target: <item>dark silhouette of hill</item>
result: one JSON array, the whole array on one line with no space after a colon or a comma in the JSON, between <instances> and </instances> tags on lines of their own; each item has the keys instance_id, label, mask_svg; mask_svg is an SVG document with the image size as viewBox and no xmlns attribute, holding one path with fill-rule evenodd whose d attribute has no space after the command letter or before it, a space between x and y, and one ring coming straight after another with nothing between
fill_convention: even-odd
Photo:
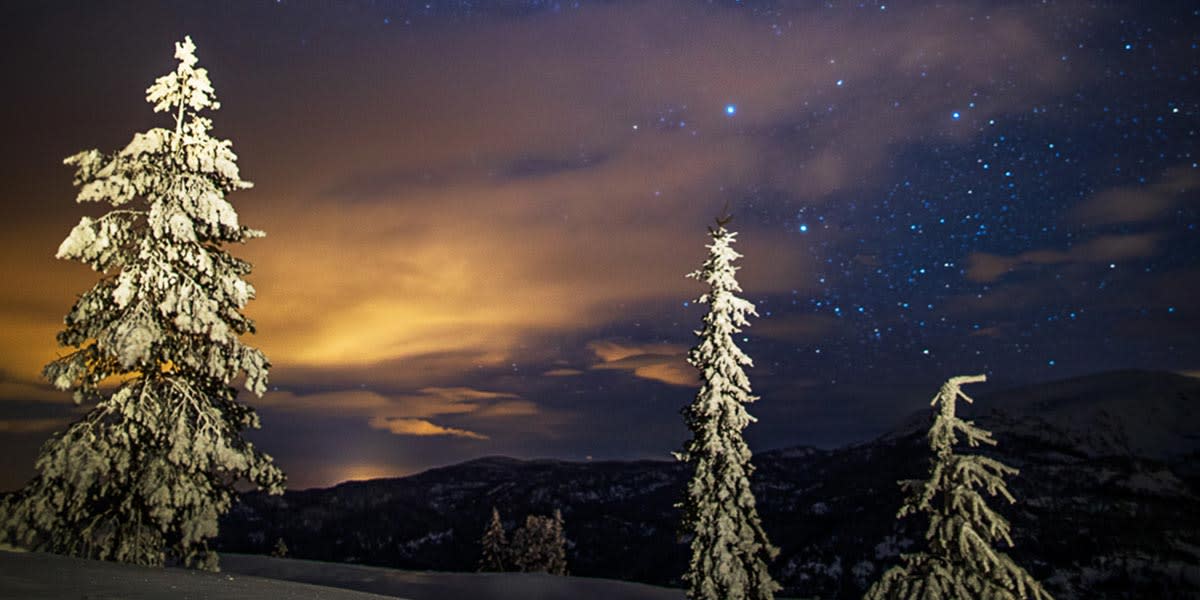
<instances>
[{"instance_id":1,"label":"dark silhouette of hill","mask_svg":"<svg viewBox=\"0 0 1200 600\"><path fill-rule=\"evenodd\" d=\"M1193 598L1200 594L1200 397L1200 380L1164 372L1121 371L982 394L966 414L997 434L998 448L985 451L1022 470L1009 484L1018 502L1010 507L998 499L992 504L1013 522L1016 547L1009 552L1058 598ZM528 515L564 511L571 574L678 586L688 549L677 538L677 502L687 475L682 465L660 461L571 462L487 457L402 478L343 483L332 488L289 492L280 498L251 493L223 520L219 548L235 552L267 554L281 537L295 557L416 569L471 571L479 555L478 541L495 505L510 531ZM929 415L922 412L875 441L834 450L800 447L761 452L755 458L754 487L764 525L781 554L771 567L786 595L857 599L869 583L924 535L924 523L893 519L902 498L896 480L925 477L928 455L924 437Z\"/></svg>"}]
</instances>

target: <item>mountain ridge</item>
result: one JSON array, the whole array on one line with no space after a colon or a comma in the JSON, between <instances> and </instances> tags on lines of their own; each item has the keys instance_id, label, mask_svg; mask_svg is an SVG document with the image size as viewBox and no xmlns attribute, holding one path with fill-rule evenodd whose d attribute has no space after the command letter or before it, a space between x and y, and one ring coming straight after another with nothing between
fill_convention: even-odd
<instances>
[{"instance_id":1,"label":"mountain ridge","mask_svg":"<svg viewBox=\"0 0 1200 600\"><path fill-rule=\"evenodd\" d=\"M1200 402L1200 379L1150 371L1123 371L980 393L969 417L995 432L1000 446L982 451L1022 470L1009 481L1018 503L993 505L1013 522L1016 547L1009 552L1059 598L1174 597L1200 594L1200 480L1191 464L1200 442L1171 432L1188 427ZM686 547L678 541L676 503L687 475L686 466L672 461L571 461L487 456L398 478L344 483L332 488L290 492L281 498L249 493L221 524L220 549L263 554L281 537L297 557L434 570L473 570L485 520L495 505L510 532L528 515L564 510L572 573L676 586L686 563ZM782 553L771 569L790 595L853 598L923 535L921 523L893 519L902 498L896 480L923 477L929 457L923 434L929 414L918 416L870 442L829 450L801 446L766 450L755 455L754 488L766 529ZM1171 439L1163 448L1137 442L1156 429ZM1094 397L1092 404L1077 404L1080 397Z\"/></svg>"}]
</instances>

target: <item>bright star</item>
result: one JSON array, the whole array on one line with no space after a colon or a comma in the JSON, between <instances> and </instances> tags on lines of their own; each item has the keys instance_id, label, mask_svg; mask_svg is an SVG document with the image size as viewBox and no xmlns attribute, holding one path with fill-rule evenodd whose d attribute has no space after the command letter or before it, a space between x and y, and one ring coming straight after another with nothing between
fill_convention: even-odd
<instances>
[{"instance_id":1,"label":"bright star","mask_svg":"<svg viewBox=\"0 0 1200 600\"><path fill-rule=\"evenodd\" d=\"M726 105L724 109L727 116L732 116L736 114L737 110L737 106L731 103Z\"/></svg>"},{"instance_id":2,"label":"bright star","mask_svg":"<svg viewBox=\"0 0 1200 600\"><path fill-rule=\"evenodd\" d=\"M962 117L961 116L960 112L956 111L952 112L951 116L953 120L958 120Z\"/></svg>"}]
</instances>

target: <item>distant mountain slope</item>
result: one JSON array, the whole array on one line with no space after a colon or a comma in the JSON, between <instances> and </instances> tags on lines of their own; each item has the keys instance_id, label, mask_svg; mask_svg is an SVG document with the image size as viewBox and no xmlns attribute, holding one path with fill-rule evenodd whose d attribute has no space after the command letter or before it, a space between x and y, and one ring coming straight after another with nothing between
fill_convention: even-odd
<instances>
[{"instance_id":1,"label":"distant mountain slope","mask_svg":"<svg viewBox=\"0 0 1200 600\"><path fill-rule=\"evenodd\" d=\"M1169 461L1195 454L1200 448L1200 380L1172 373L1130 370L1109 373L1008 390L990 397L981 406L985 415L996 410L1045 420L1057 430L1070 435L1075 445L1095 456L1134 456Z\"/></svg>"},{"instance_id":2,"label":"distant mountain slope","mask_svg":"<svg viewBox=\"0 0 1200 600\"><path fill-rule=\"evenodd\" d=\"M1059 598L1193 598L1200 595L1200 486L1195 465L1200 452L1196 412L1200 404L1200 380L1167 373L1124 371L980 395L972 413L979 424L995 431L1001 445L991 453L1023 471L1010 482L1019 504L1009 507L993 503L1014 522L1016 546L1011 553ZM478 541L493 505L499 508L509 530L527 515L564 510L571 573L677 586L686 561L686 547L676 540L677 502L687 473L680 464L656 461L579 463L517 460L493 456L404 478L347 483L329 489L290 492L281 498L252 493L223 521L220 547L239 552L264 553L281 537L297 557L436 570L472 570L478 555ZM928 457L923 435L929 416L922 414L874 442L831 451L797 448L764 452L756 456L755 490L766 529L782 551L772 568L787 595L854 598L924 532L921 524L894 520L901 497L895 480L924 477Z\"/></svg>"}]
</instances>

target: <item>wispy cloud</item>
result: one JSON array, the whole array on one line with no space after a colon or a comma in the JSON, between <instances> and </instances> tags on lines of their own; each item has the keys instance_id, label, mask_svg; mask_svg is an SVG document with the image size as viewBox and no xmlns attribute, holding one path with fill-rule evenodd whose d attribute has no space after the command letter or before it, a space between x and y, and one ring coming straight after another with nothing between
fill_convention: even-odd
<instances>
[{"instance_id":1,"label":"wispy cloud","mask_svg":"<svg viewBox=\"0 0 1200 600\"><path fill-rule=\"evenodd\" d=\"M642 343L607 340L596 340L588 343L587 348L594 353L596 357L605 363L613 363L632 358L649 357L664 357L681 356L687 353L687 347L680 344L663 342L657 343Z\"/></svg>"},{"instance_id":2,"label":"wispy cloud","mask_svg":"<svg viewBox=\"0 0 1200 600\"><path fill-rule=\"evenodd\" d=\"M416 418L392 417L374 417L368 422L372 428L385 430L397 435L408 436L449 436L480 440L488 440L487 436L468 430L437 425L428 420Z\"/></svg>"},{"instance_id":3,"label":"wispy cloud","mask_svg":"<svg viewBox=\"0 0 1200 600\"><path fill-rule=\"evenodd\" d=\"M72 393L55 389L48 384L37 385L11 381L0 382L0 401L23 402L32 402L54 404L73 404Z\"/></svg>"},{"instance_id":4,"label":"wispy cloud","mask_svg":"<svg viewBox=\"0 0 1200 600\"><path fill-rule=\"evenodd\" d=\"M1154 255L1162 236L1158 234L1133 234L1129 235L1106 235L1075 246L1067 250L1035 250L1012 256L1007 256L984 253L974 253L968 256L967 278L978 283L994 282L1010 274L1027 268L1046 265L1091 264L1146 258Z\"/></svg>"},{"instance_id":5,"label":"wispy cloud","mask_svg":"<svg viewBox=\"0 0 1200 600\"><path fill-rule=\"evenodd\" d=\"M0 433L34 433L58 431L65 429L72 420L65 418L37 418L33 419L0 419Z\"/></svg>"},{"instance_id":6,"label":"wispy cloud","mask_svg":"<svg viewBox=\"0 0 1200 600\"><path fill-rule=\"evenodd\" d=\"M820 314L804 314L792 316L775 316L754 321L750 334L791 342L810 342L820 339L834 331L837 324L836 318Z\"/></svg>"},{"instance_id":7,"label":"wispy cloud","mask_svg":"<svg viewBox=\"0 0 1200 600\"><path fill-rule=\"evenodd\" d=\"M637 377L677 386L694 386L697 381L696 371L685 361L687 347L679 344L665 343L643 343L621 342L610 340L598 340L589 342L588 347L601 362L590 366L594 370L627 370Z\"/></svg>"},{"instance_id":8,"label":"wispy cloud","mask_svg":"<svg viewBox=\"0 0 1200 600\"><path fill-rule=\"evenodd\" d=\"M481 390L465 387L431 387L405 394L383 394L375 391L359 389L339 390L308 394L297 394L290 392L270 392L254 405L285 411L294 411L315 414L363 417L371 428L389 431L398 435L431 436L443 435L485 440L488 436L470 430L439 425L430 420L439 417L448 417L479 424L520 416L533 416L541 413L537 405L512 393Z\"/></svg>"},{"instance_id":9,"label":"wispy cloud","mask_svg":"<svg viewBox=\"0 0 1200 600\"><path fill-rule=\"evenodd\" d=\"M580 375L584 372L583 371L571 368L555 368L547 371L543 373L544 376L557 377L566 377Z\"/></svg>"},{"instance_id":10,"label":"wispy cloud","mask_svg":"<svg viewBox=\"0 0 1200 600\"><path fill-rule=\"evenodd\" d=\"M1195 192L1200 186L1200 175L1191 167L1177 167L1168 171L1156 181L1147 185L1122 187L1106 190L1079 204L1071 211L1071 218L1077 223L1084 225L1109 225L1142 223L1171 217L1173 208L1190 201L1195 202L1197 198Z\"/></svg>"}]
</instances>

